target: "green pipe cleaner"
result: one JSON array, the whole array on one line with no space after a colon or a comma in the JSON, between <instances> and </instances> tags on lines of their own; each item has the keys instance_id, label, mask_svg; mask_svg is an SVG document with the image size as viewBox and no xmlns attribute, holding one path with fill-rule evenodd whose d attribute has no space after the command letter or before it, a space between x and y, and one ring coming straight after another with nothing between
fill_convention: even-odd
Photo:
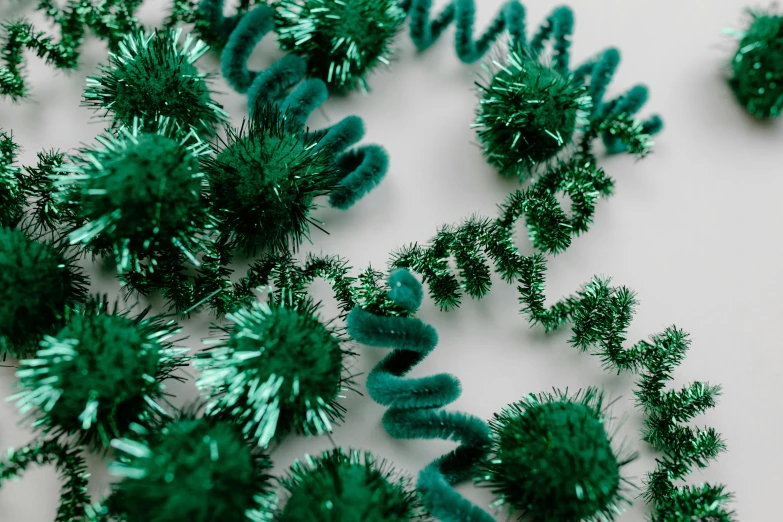
<instances>
[{"instance_id":1,"label":"green pipe cleaner","mask_svg":"<svg viewBox=\"0 0 783 522\"><path fill-rule=\"evenodd\" d=\"M459 380L447 373L413 379L403 378L434 349L437 343L437 334L434 328L413 317L378 316L356 307L347 316L347 331L354 340L365 345L394 349L368 375L367 386L370 396L377 402L388 407L383 417L383 426L392 437L400 439L434 439L455 440L461 443L459 447L429 464L419 474L417 488L427 511L444 522L472 521L489 522L493 520L491 516L462 497L452 487L458 483L473 478L477 473L477 466L487 457L491 439L490 431L486 424L476 417L459 412L444 412L442 408L456 400L462 391ZM389 275L390 299L409 313L413 313L420 307L423 295L421 285L408 270L396 270Z\"/></svg>"}]
</instances>

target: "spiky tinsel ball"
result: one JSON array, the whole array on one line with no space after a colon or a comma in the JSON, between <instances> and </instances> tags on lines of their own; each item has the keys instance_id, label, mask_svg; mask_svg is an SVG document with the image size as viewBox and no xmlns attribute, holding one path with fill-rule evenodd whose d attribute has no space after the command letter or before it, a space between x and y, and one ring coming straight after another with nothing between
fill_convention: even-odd
<instances>
[{"instance_id":1,"label":"spiky tinsel ball","mask_svg":"<svg viewBox=\"0 0 783 522\"><path fill-rule=\"evenodd\" d=\"M34 425L55 436L72 435L94 448L107 448L112 438L125 436L133 424L152 425L166 415L160 404L164 396L164 381L172 376L172 372L187 361L184 355L187 349L175 347L170 339L180 331L175 322L156 317L146 317L145 313L133 317L102 300L93 300L68 314L65 325L57 334L44 337L35 356L21 362L17 375L22 391L13 397L20 411L34 419Z\"/></svg>"},{"instance_id":2,"label":"spiky tinsel ball","mask_svg":"<svg viewBox=\"0 0 783 522\"><path fill-rule=\"evenodd\" d=\"M1 356L23 357L35 352L43 335L55 333L62 325L66 310L85 300L87 279L81 268L76 265L74 257L69 255L63 246L45 241L35 241L29 238L20 230L0 228L0 352Z\"/></svg>"},{"instance_id":3,"label":"spiky tinsel ball","mask_svg":"<svg viewBox=\"0 0 783 522\"><path fill-rule=\"evenodd\" d=\"M194 63L208 50L208 46L188 35L182 44L179 43L182 29L146 34L142 32L127 35L119 45L119 51L110 54L109 65L99 65L100 75L88 78L83 97L84 105L111 115L116 124L131 125L136 117L150 123L161 117L169 118L184 126L192 126L200 132L213 133L216 126L228 118L221 105L212 100L208 84L210 75L199 72Z\"/></svg>"},{"instance_id":4,"label":"spiky tinsel ball","mask_svg":"<svg viewBox=\"0 0 783 522\"><path fill-rule=\"evenodd\" d=\"M495 68L486 68L490 78L478 84L481 99L478 106L476 122L473 127L477 129L478 138L487 159L504 176L524 176L538 165L551 159L570 142L581 117L581 112L589 106L590 102L585 88L551 68L527 57L524 52L513 46L504 59L495 61Z\"/></svg>"},{"instance_id":5,"label":"spiky tinsel ball","mask_svg":"<svg viewBox=\"0 0 783 522\"><path fill-rule=\"evenodd\" d=\"M778 116L783 108L783 16L755 10L750 12L751 22L748 28L741 36L739 48L732 61L732 74L729 83L738 101L752 115L759 118L772 118Z\"/></svg>"},{"instance_id":6,"label":"spiky tinsel ball","mask_svg":"<svg viewBox=\"0 0 783 522\"><path fill-rule=\"evenodd\" d=\"M406 14L397 0L279 0L275 2L276 14L276 29L281 47L287 52L301 55L308 60L308 75L324 80L332 89L344 91L360 88L366 91L368 87L366 76L380 64L389 64L392 41L404 22Z\"/></svg>"},{"instance_id":7,"label":"spiky tinsel ball","mask_svg":"<svg viewBox=\"0 0 783 522\"><path fill-rule=\"evenodd\" d=\"M181 418L168 424L154 433L114 440L111 445L119 451L119 460L110 465L110 472L125 479L115 485L106 505L109 512L123 522L264 522L273 503L269 472L272 463L265 454L248 444L235 425L210 419Z\"/></svg>"},{"instance_id":8,"label":"spiky tinsel ball","mask_svg":"<svg viewBox=\"0 0 783 522\"><path fill-rule=\"evenodd\" d=\"M285 504L275 515L274 522L403 522L417 520L421 512L419 501L408 480L395 474L384 461L377 460L370 454L352 450L345 452L341 449L324 452L318 459L305 455L304 462L296 461L282 484L287 493Z\"/></svg>"},{"instance_id":9,"label":"spiky tinsel ball","mask_svg":"<svg viewBox=\"0 0 783 522\"><path fill-rule=\"evenodd\" d=\"M107 133L97 138L98 144L84 149L67 164L63 166L57 183L60 198L70 205L80 227L70 232L69 240L95 252L114 256L119 272L140 271L145 261L148 270L154 271L157 253L174 250L181 252L192 261L201 249L202 236L214 223L206 208L206 185L198 159L208 151L208 145L200 141L193 132L185 133L167 119L160 119L155 132L142 131L137 119L131 127L122 127L116 135Z\"/></svg>"},{"instance_id":10,"label":"spiky tinsel ball","mask_svg":"<svg viewBox=\"0 0 783 522\"><path fill-rule=\"evenodd\" d=\"M243 432L264 447L273 439L292 431L307 434L319 434L331 431L333 420L342 418L343 408L336 402L342 390L349 383L343 376L343 359L348 354L334 330L320 321L316 313L316 306L309 302L286 305L255 302L248 307L226 315L233 324L223 329L229 336L196 356L194 364L201 372L196 385L208 391L207 413L218 417L234 419L243 426Z\"/></svg>"},{"instance_id":11,"label":"spiky tinsel ball","mask_svg":"<svg viewBox=\"0 0 783 522\"><path fill-rule=\"evenodd\" d=\"M14 227L22 218L24 212L25 194L20 182L19 169L13 165L16 160L16 155L19 148L14 142L10 134L0 130L0 227Z\"/></svg>"},{"instance_id":12,"label":"spiky tinsel ball","mask_svg":"<svg viewBox=\"0 0 783 522\"><path fill-rule=\"evenodd\" d=\"M505 505L521 518L530 517L531 521L550 522L604 521L613 519L626 501L622 494L623 479L620 473L622 467L636 457L623 458L616 454L606 430L607 418L602 394L591 387L570 397L565 393L531 395L496 414L490 425L494 435L492 458L485 462L483 479L498 497L497 505Z\"/></svg>"},{"instance_id":13,"label":"spiky tinsel ball","mask_svg":"<svg viewBox=\"0 0 783 522\"><path fill-rule=\"evenodd\" d=\"M274 107L268 106L259 111L249 123L237 129L228 129L226 140L219 143L214 156L204 160L204 171L210 183L213 213L221 220L221 233L230 244L252 254L258 250L285 251L298 246L309 234L310 225L320 226L311 216L315 197L328 194L335 189L340 179L340 174L326 150L315 150L313 142L285 129L285 115Z\"/></svg>"}]
</instances>

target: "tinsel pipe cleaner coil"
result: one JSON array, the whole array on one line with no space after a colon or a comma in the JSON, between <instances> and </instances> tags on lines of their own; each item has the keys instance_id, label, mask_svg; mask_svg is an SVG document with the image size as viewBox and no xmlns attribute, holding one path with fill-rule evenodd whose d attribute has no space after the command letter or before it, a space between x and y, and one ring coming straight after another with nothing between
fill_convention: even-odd
<instances>
[{"instance_id":1,"label":"tinsel pipe cleaner coil","mask_svg":"<svg viewBox=\"0 0 783 522\"><path fill-rule=\"evenodd\" d=\"M434 349L437 343L437 333L431 326L414 317L395 317L374 315L357 306L348 314L347 331L357 342L376 347L389 347L393 349L368 375L367 386L370 395L376 402L389 407L383 417L383 425L390 435L399 439L453 439L462 443L459 447L429 464L419 474L417 488L428 511L443 522L491 522L492 517L466 500L453 489L453 485L474 477L477 465L486 457L490 444L490 432L486 424L478 418L463 413L442 411L442 408L456 400L461 392L460 383L455 377L445 374L413 379L404 377ZM389 275L390 299L411 314L418 309L422 300L422 286L408 270L396 270Z\"/></svg>"},{"instance_id":2,"label":"tinsel pipe cleaner coil","mask_svg":"<svg viewBox=\"0 0 783 522\"><path fill-rule=\"evenodd\" d=\"M336 189L330 194L330 203L334 208L347 209L381 182L388 168L388 157L383 148L377 145L368 145L348 150L362 139L364 132L363 120L355 116L347 117L331 127L312 132L304 129L306 122L312 113L326 101L328 94L327 87L322 80L306 78L307 66L305 61L298 57L289 55L279 60L269 68L260 72L248 70L247 61L255 46L274 26L274 13L267 5L259 5L244 15L238 22L229 36L221 57L222 71L229 84L239 92L248 94L248 109L251 116L262 108L271 104L277 105L286 115L286 127L289 132L302 134L303 138L318 140L315 148L329 153L338 169L342 172L342 178ZM203 0L199 10L215 17L213 22L219 25L226 23L222 13L223 0Z\"/></svg>"}]
</instances>

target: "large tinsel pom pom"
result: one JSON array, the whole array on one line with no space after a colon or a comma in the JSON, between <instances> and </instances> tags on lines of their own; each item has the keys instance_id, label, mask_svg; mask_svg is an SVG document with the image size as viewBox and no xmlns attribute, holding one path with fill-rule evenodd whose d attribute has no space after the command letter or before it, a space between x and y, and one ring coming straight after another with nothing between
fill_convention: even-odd
<instances>
[{"instance_id":1,"label":"large tinsel pom pom","mask_svg":"<svg viewBox=\"0 0 783 522\"><path fill-rule=\"evenodd\" d=\"M729 83L739 102L752 115L759 118L772 118L778 116L783 108L783 16L757 11L751 11L752 21L740 39L739 48L732 62L733 73Z\"/></svg>"},{"instance_id":2,"label":"large tinsel pom pom","mask_svg":"<svg viewBox=\"0 0 783 522\"><path fill-rule=\"evenodd\" d=\"M213 212L221 220L221 233L227 243L252 254L261 249L284 251L295 248L309 236L310 225L320 226L311 215L316 197L329 194L337 188L341 174L326 149L316 149L314 142L286 129L285 115L273 106L266 106L257 112L251 121L238 129L228 129L226 140L221 140L213 156L203 160L204 171L210 183Z\"/></svg>"},{"instance_id":3,"label":"large tinsel pom pom","mask_svg":"<svg viewBox=\"0 0 783 522\"><path fill-rule=\"evenodd\" d=\"M505 176L524 176L539 164L551 159L570 142L584 110L591 105L585 87L562 75L553 69L527 57L524 51L513 46L504 59L494 61L494 68L486 67L490 79L478 84L481 97L474 126L487 160Z\"/></svg>"},{"instance_id":4,"label":"large tinsel pom pom","mask_svg":"<svg viewBox=\"0 0 783 522\"><path fill-rule=\"evenodd\" d=\"M254 302L250 307L225 315L234 324L224 329L228 337L196 356L194 365L203 372L196 382L199 389L208 389L207 414L234 419L243 426L244 433L262 446L291 431L306 434L319 434L331 431L333 420L342 418L343 408L336 402L344 387L350 384L343 376L343 358L348 355L335 331L321 322L315 312L316 306L306 302L292 306Z\"/></svg>"},{"instance_id":5,"label":"large tinsel pom pom","mask_svg":"<svg viewBox=\"0 0 783 522\"><path fill-rule=\"evenodd\" d=\"M623 479L620 473L622 467L636 457L623 458L616 454L606 430L607 418L602 394L592 387L569 398L565 393L531 395L496 414L490 425L494 435L492 458L485 462L483 479L498 497L497 505L506 505L521 517L544 522L611 521L627 500L622 496Z\"/></svg>"},{"instance_id":6,"label":"large tinsel pom pom","mask_svg":"<svg viewBox=\"0 0 783 522\"><path fill-rule=\"evenodd\" d=\"M110 53L109 64L99 66L100 76L89 77L83 95L84 105L111 114L116 124L131 125L136 117L152 123L160 117L167 117L185 126L192 126L200 132L212 133L217 125L228 118L221 105L212 100L208 84L210 75L199 72L194 64L209 49L206 45L188 35L182 44L179 43L182 29L160 33L155 32L147 34L142 32L130 34L121 42L117 53Z\"/></svg>"},{"instance_id":7,"label":"large tinsel pom pom","mask_svg":"<svg viewBox=\"0 0 783 522\"><path fill-rule=\"evenodd\" d=\"M301 461L295 462L286 478L281 481L287 493L285 504L274 517L274 522L404 522L418 519L420 512L419 500L406 478L398 477L385 462L376 460L371 454L354 451L344 452L340 449L324 452L318 459L307 456Z\"/></svg>"},{"instance_id":8,"label":"large tinsel pom pom","mask_svg":"<svg viewBox=\"0 0 783 522\"><path fill-rule=\"evenodd\" d=\"M131 127L124 127L116 134L107 133L97 138L98 144L84 150L60 169L62 174L57 181L61 199L70 205L80 227L68 234L71 241L103 255L113 255L119 272L140 271L144 260L152 272L157 264L156 253L180 251L195 264L197 252L201 251L204 231L215 224L206 209L206 185L198 159L208 152L208 145L200 141L192 132L182 133L177 125L170 125L170 120L160 119L155 132L143 132L137 119Z\"/></svg>"},{"instance_id":9,"label":"large tinsel pom pom","mask_svg":"<svg viewBox=\"0 0 783 522\"><path fill-rule=\"evenodd\" d=\"M43 335L55 333L62 325L66 309L86 300L87 278L75 261L62 246L48 242L31 240L22 231L0 227L0 352L1 356L23 357L35 352Z\"/></svg>"},{"instance_id":10,"label":"large tinsel pom pom","mask_svg":"<svg viewBox=\"0 0 783 522\"><path fill-rule=\"evenodd\" d=\"M275 20L279 43L285 51L306 57L308 64L308 74L313 77L320 78L337 91L345 91L360 88L366 91L368 87L366 76L380 64L389 64L392 40L403 24L406 14L397 0L279 0L275 2L276 12Z\"/></svg>"},{"instance_id":11,"label":"large tinsel pom pom","mask_svg":"<svg viewBox=\"0 0 783 522\"><path fill-rule=\"evenodd\" d=\"M106 505L108 512L124 522L265 522L274 504L268 472L271 468L271 462L265 454L248 443L235 425L206 418L195 419L186 417L169 423L155 433L113 440L111 444L119 453L119 460L110 464L110 472L125 479L115 485Z\"/></svg>"},{"instance_id":12,"label":"large tinsel pom pom","mask_svg":"<svg viewBox=\"0 0 783 522\"><path fill-rule=\"evenodd\" d=\"M74 435L83 443L95 448L107 448L112 438L125 436L132 424L153 425L167 414L159 404L164 398L164 381L172 376L172 372L186 362L185 349L175 347L170 339L180 331L175 322L156 317L147 318L145 313L132 317L103 301L95 300L69 314L65 325L55 336L45 336L35 357L21 361L17 375L22 391L13 396L21 413L29 415L47 433L55 435Z\"/></svg>"}]
</instances>

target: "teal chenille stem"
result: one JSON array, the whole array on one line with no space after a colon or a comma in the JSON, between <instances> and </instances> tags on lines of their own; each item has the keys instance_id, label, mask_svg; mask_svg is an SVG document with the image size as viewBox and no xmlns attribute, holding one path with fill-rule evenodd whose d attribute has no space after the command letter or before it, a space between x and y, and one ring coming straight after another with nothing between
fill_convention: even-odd
<instances>
[{"instance_id":1,"label":"teal chenille stem","mask_svg":"<svg viewBox=\"0 0 783 522\"><path fill-rule=\"evenodd\" d=\"M388 407L383 417L383 426L391 436L398 439L438 439L459 441L460 447L428 464L419 474L417 487L427 511L443 522L491 522L492 517L466 500L453 489L454 485L474 477L477 464L487 457L490 443L489 427L477 417L457 412L445 412L442 408L455 401L462 392L459 379L446 373L420 378L405 378L407 374L433 351L437 344L437 333L433 327L414 317L395 317L374 315L357 306L347 316L347 332L357 342L376 347L393 349L368 375L367 386L370 396L378 403ZM421 285L408 270L396 270L389 275L390 299L410 313L414 313L421 304L423 294Z\"/></svg>"},{"instance_id":2,"label":"teal chenille stem","mask_svg":"<svg viewBox=\"0 0 783 522\"><path fill-rule=\"evenodd\" d=\"M270 104L276 104L286 115L286 122L289 132L301 133L303 137L318 139L316 148L328 150L334 162L344 175L337 189L330 194L330 206L346 210L380 183L388 169L388 156L384 149L377 145L367 145L350 149L363 138L365 132L362 120L356 116L349 116L329 128L311 131L305 128L307 119L327 100L328 91L325 83L320 80L306 77L306 62L297 56L287 55L262 72L247 69L247 60L258 42L274 28L273 10L265 5L260 5L249 11L236 20L228 21L222 14L223 0L202 0L199 9L218 27L223 27L230 32L221 56L222 72L229 84L237 91L248 95L248 110L251 116L261 107Z\"/></svg>"}]
</instances>

